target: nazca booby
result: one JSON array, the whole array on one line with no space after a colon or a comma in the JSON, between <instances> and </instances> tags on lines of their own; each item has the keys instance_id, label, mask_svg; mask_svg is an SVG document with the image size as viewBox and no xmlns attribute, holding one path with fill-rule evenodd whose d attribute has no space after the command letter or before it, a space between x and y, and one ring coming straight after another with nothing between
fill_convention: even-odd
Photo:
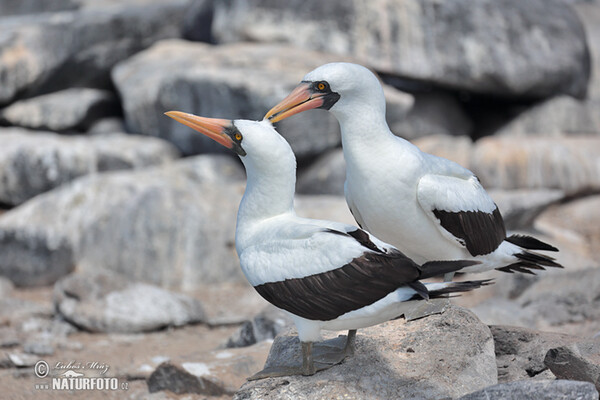
<instances>
[{"instance_id":1,"label":"nazca booby","mask_svg":"<svg viewBox=\"0 0 600 400\"><path fill-rule=\"evenodd\" d=\"M507 236L500 211L472 172L452 161L420 151L418 147L395 135L389 130L385 117L385 99L381 85L375 75L365 67L349 63L329 63L310 71L292 92L264 116L273 123L303 111L314 109L328 109L338 120L341 130L343 152L346 163L346 178L344 189L348 206L359 226L386 242L393 245L417 263L435 260L472 259L481 263L465 268L460 272L481 272L494 269L512 273L516 271L534 274L532 270L542 270L546 267L563 267L552 258L534 250L559 251L554 247L530 236L520 235ZM454 273L449 273L445 280L451 280Z\"/></svg>"},{"instance_id":2,"label":"nazca booby","mask_svg":"<svg viewBox=\"0 0 600 400\"><path fill-rule=\"evenodd\" d=\"M298 368L275 368L258 373L254 378L300 374L309 375L342 361L352 350L355 330L380 323L403 315L427 299L443 297L450 293L467 291L490 283L485 281L422 284L419 280L460 269L476 263L472 261L437 261L418 265L396 249L355 226L330 221L301 218L296 215L293 206L295 186L296 161L290 146L276 131L268 121L229 120L205 118L172 110L166 115L204 134L237 153L245 166L247 174L247 185L238 212L235 242L242 270L249 282L262 297L277 307L288 312L295 323L302 346L303 365ZM313 343L320 340L320 330L350 330L345 346L336 350Z\"/></svg>"}]
</instances>

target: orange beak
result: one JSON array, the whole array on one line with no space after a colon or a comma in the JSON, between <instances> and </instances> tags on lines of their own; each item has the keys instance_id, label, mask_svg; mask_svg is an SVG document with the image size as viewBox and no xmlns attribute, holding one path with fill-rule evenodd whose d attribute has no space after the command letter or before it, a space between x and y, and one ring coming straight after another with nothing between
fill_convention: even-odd
<instances>
[{"instance_id":1,"label":"orange beak","mask_svg":"<svg viewBox=\"0 0 600 400\"><path fill-rule=\"evenodd\" d=\"M269 120L273 123L277 122L288 117L304 111L321 107L324 103L324 94L311 92L309 84L305 83L301 83L284 99L267 113L264 118Z\"/></svg>"},{"instance_id":2,"label":"orange beak","mask_svg":"<svg viewBox=\"0 0 600 400\"><path fill-rule=\"evenodd\" d=\"M233 150L234 143L230 136L227 133L228 128L234 127L231 120L199 117L195 115L177 111L169 111L164 114L183 124L205 135L226 147Z\"/></svg>"}]
</instances>

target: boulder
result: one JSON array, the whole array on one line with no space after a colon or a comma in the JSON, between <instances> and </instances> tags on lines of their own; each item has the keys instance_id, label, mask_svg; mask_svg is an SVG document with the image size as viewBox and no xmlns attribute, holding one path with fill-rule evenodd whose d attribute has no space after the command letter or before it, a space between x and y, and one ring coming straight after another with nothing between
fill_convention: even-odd
<instances>
[{"instance_id":1,"label":"boulder","mask_svg":"<svg viewBox=\"0 0 600 400\"><path fill-rule=\"evenodd\" d=\"M300 46L352 57L373 68L405 77L469 91L506 96L545 97L561 93L584 97L590 72L590 57L582 24L575 12L561 0L534 0L525 2L517 0L487 0L474 3L468 0L441 2L434 0L382 0L372 1L362 0L323 2L319 0L276 2L268 0L238 0L230 2L213 1L214 11L212 33L218 43L227 43L236 41L285 42Z\"/></svg>"},{"instance_id":2,"label":"boulder","mask_svg":"<svg viewBox=\"0 0 600 400\"><path fill-rule=\"evenodd\" d=\"M455 162L466 168L470 168L471 159L471 155L473 151L474 145L471 139L467 136L454 136L446 134L437 134L435 135L430 135L418 138L412 141L421 151L445 158Z\"/></svg>"},{"instance_id":3,"label":"boulder","mask_svg":"<svg viewBox=\"0 0 600 400\"><path fill-rule=\"evenodd\" d=\"M506 228L510 230L527 229L531 229L537 217L547 209L564 198L565 194L562 190L554 189L520 189L512 190L492 189L487 192L497 205L503 217Z\"/></svg>"},{"instance_id":4,"label":"boulder","mask_svg":"<svg viewBox=\"0 0 600 400\"><path fill-rule=\"evenodd\" d=\"M5 0L0 3L0 16L5 17L5 16L14 15L31 14L45 12L53 12L78 9L79 4L79 0Z\"/></svg>"},{"instance_id":5,"label":"boulder","mask_svg":"<svg viewBox=\"0 0 600 400\"><path fill-rule=\"evenodd\" d=\"M298 171L298 178L296 188L297 193L308 194L327 194L331 195L344 196L344 184L346 177L346 165L342 149L334 149L322 155L306 168Z\"/></svg>"},{"instance_id":6,"label":"boulder","mask_svg":"<svg viewBox=\"0 0 600 400\"><path fill-rule=\"evenodd\" d=\"M180 326L190 323L204 322L205 318L203 307L199 301L188 296L171 292L148 284L127 282L127 277L105 271L99 271L70 275L57 282L54 289L54 302L55 308L62 318L81 329L93 332L112 332L129 333L150 331L172 326Z\"/></svg>"},{"instance_id":7,"label":"boulder","mask_svg":"<svg viewBox=\"0 0 600 400\"><path fill-rule=\"evenodd\" d=\"M19 97L28 97L76 86L109 88L110 84L110 69L118 62L147 47L159 39L179 37L181 33L181 24L189 1L185 0L165 1L131 1L123 3L115 2L104 7L99 5L79 10L2 18L0 28L0 105L6 104Z\"/></svg>"},{"instance_id":8,"label":"boulder","mask_svg":"<svg viewBox=\"0 0 600 400\"><path fill-rule=\"evenodd\" d=\"M231 157L216 161L214 156L198 156L165 166L139 171L119 171L80 178L58 189L41 195L0 217L0 273L22 286L39 283L40 276L60 277L77 265L78 271L110 270L121 273L132 279L167 287L186 289L215 282L244 281L234 249L234 236L237 208L243 192L243 185L236 177L241 167ZM215 162L224 164L215 171ZM52 283L49 278L43 283Z\"/></svg>"},{"instance_id":9,"label":"boulder","mask_svg":"<svg viewBox=\"0 0 600 400\"><path fill-rule=\"evenodd\" d=\"M419 137L435 135L469 136L473 130L473 126L472 122L460 105L456 99L448 94L435 92L427 92L425 93L414 93L414 103L404 118L390 125L390 128L393 133L409 141Z\"/></svg>"},{"instance_id":10,"label":"boulder","mask_svg":"<svg viewBox=\"0 0 600 400\"><path fill-rule=\"evenodd\" d=\"M462 397L458 400L478 400L501 399L528 400L569 400L573 399L584 400L598 400L598 393L591 383L583 382L577 382L565 380L544 380L538 381L524 380L514 382L498 384L469 394Z\"/></svg>"},{"instance_id":11,"label":"boulder","mask_svg":"<svg viewBox=\"0 0 600 400\"><path fill-rule=\"evenodd\" d=\"M245 321L237 332L234 333L227 341L225 345L226 348L246 347L262 341L273 339L280 333L291 327L293 323L288 314L272 305L269 305L258 314L250 321Z\"/></svg>"},{"instance_id":12,"label":"boulder","mask_svg":"<svg viewBox=\"0 0 600 400\"><path fill-rule=\"evenodd\" d=\"M495 350L498 367L498 382L509 382L538 377L548 370L548 366L544 362L546 355L550 349L563 345L568 345L585 341L585 339L574 336L551 332L543 332L521 327L492 325L490 329L494 338Z\"/></svg>"},{"instance_id":13,"label":"boulder","mask_svg":"<svg viewBox=\"0 0 600 400\"><path fill-rule=\"evenodd\" d=\"M133 132L162 137L172 142L185 154L226 151L222 146L162 114L170 110L179 110L207 117L229 118L262 119L268 110L284 98L301 80L306 73L323 63L342 60L337 56L275 44L242 43L218 46L175 40L163 41L118 65L113 72L113 80L121 96L128 126ZM300 159L317 155L340 144L339 127L334 117L321 110L317 110L278 122L278 130L289 142L296 155ZM393 106L389 114L395 118L400 118L407 102L406 95L391 87L386 87L387 98Z\"/></svg>"},{"instance_id":14,"label":"boulder","mask_svg":"<svg viewBox=\"0 0 600 400\"><path fill-rule=\"evenodd\" d=\"M150 393L166 390L177 394L192 393L213 396L231 396L245 382L246 378L258 370L264 362L271 343L264 342L248 348L220 350L202 354L194 353L160 364L149 377L147 382Z\"/></svg>"},{"instance_id":15,"label":"boulder","mask_svg":"<svg viewBox=\"0 0 600 400\"><path fill-rule=\"evenodd\" d=\"M478 141L475 145L471 159L470 169L478 176L485 187L508 189L537 188L560 189L570 193L583 190L600 188L600 167L597 161L600 156L600 137L580 136L575 135L567 137L556 138L536 137L528 137L516 139L511 137L486 137Z\"/></svg>"},{"instance_id":16,"label":"boulder","mask_svg":"<svg viewBox=\"0 0 600 400\"><path fill-rule=\"evenodd\" d=\"M96 120L103 117L118 114L119 106L115 95L110 91L87 88L71 88L52 93L18 101L3 109L0 116L7 124L33 129L57 131L85 131Z\"/></svg>"},{"instance_id":17,"label":"boulder","mask_svg":"<svg viewBox=\"0 0 600 400\"><path fill-rule=\"evenodd\" d=\"M598 391L600 388L600 338L592 341L574 343L551 349L547 352L544 361L545 365L560 379L567 379L579 381L585 381L593 383Z\"/></svg>"},{"instance_id":18,"label":"boulder","mask_svg":"<svg viewBox=\"0 0 600 400\"><path fill-rule=\"evenodd\" d=\"M165 163L178 157L178 153L172 145L159 139L122 134L113 134L93 137L60 135L49 132L38 132L17 128L0 128L2 143L0 151L0 202L12 205L17 205L39 194L55 188L80 176L101 171L136 168Z\"/></svg>"},{"instance_id":19,"label":"boulder","mask_svg":"<svg viewBox=\"0 0 600 400\"><path fill-rule=\"evenodd\" d=\"M451 307L442 314L408 322L400 319L358 331L355 354L340 364L309 377L295 376L265 379L244 384L233 399L266 399L363 398L455 398L497 383L497 376L493 342L490 330L468 311L457 307ZM294 364L300 362L300 345L294 331L276 337L265 366Z\"/></svg>"},{"instance_id":20,"label":"boulder","mask_svg":"<svg viewBox=\"0 0 600 400\"><path fill-rule=\"evenodd\" d=\"M600 99L588 100L577 100L567 96L558 96L533 106L526 110L496 132L499 135L522 137L531 135L548 137L549 136L558 137L568 135L600 135Z\"/></svg>"}]
</instances>

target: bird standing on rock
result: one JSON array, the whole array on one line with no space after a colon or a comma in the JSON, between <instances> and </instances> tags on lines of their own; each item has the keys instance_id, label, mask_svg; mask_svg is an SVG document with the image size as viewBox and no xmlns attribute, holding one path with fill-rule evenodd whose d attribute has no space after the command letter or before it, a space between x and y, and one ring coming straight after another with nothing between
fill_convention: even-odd
<instances>
[{"instance_id":1,"label":"bird standing on rock","mask_svg":"<svg viewBox=\"0 0 600 400\"><path fill-rule=\"evenodd\" d=\"M436 261L418 265L395 248L383 242L361 229L347 224L297 217L293 205L294 198L296 161L290 146L276 131L268 121L228 120L204 118L172 110L166 115L198 131L237 153L245 166L247 174L247 185L239 208L236 232L236 248L244 274L260 295L275 306L288 312L296 325L302 348L302 365L296 368L276 367L261 371L250 379L297 374L311 375L338 363L353 352L353 341L357 329L377 324L401 316L426 300L441 297L450 293L467 291L490 283L486 281L440 283L420 283L420 279L460 270L466 266L472 266L477 261ZM317 344L321 330L350 330L344 347L334 347Z\"/></svg>"},{"instance_id":2,"label":"bird standing on rock","mask_svg":"<svg viewBox=\"0 0 600 400\"><path fill-rule=\"evenodd\" d=\"M308 73L297 87L283 100L266 114L265 118L274 123L297 113L312 109L327 109L337 118L341 128L343 152L346 163L345 197L350 210L361 227L394 246L418 263L435 260L472 259L481 263L466 268L461 272L480 272L495 269L511 273L515 271L533 274L532 270L542 270L546 267L562 267L553 258L530 250L559 251L554 247L530 236L520 235L507 236L502 217L496 205L483 188L478 179L471 171L449 160L425 153L409 142L392 134L385 120L385 99L381 85L375 75L365 67L349 63L330 63L322 66ZM445 280L451 280L454 273L448 273Z\"/></svg>"}]
</instances>

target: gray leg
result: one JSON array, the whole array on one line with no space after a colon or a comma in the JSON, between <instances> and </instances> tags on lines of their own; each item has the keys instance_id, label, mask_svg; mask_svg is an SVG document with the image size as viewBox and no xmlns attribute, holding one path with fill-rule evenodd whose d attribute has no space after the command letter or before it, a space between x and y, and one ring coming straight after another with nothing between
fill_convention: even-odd
<instances>
[{"instance_id":1,"label":"gray leg","mask_svg":"<svg viewBox=\"0 0 600 400\"><path fill-rule=\"evenodd\" d=\"M451 272L444 274L444 282L451 282L455 274L455 272Z\"/></svg>"},{"instance_id":2,"label":"gray leg","mask_svg":"<svg viewBox=\"0 0 600 400\"><path fill-rule=\"evenodd\" d=\"M316 371L314 363L312 351L313 343L311 342L301 342L302 350L302 374L306 376L311 375L315 375Z\"/></svg>"}]
</instances>

